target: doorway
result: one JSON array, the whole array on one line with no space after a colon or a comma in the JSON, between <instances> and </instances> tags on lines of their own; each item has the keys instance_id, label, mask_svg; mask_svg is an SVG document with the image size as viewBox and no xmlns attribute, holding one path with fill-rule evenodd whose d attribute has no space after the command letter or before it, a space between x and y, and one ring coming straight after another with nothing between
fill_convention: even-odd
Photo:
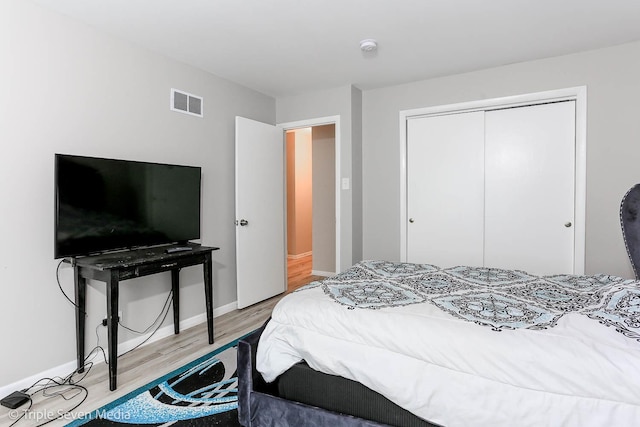
<instances>
[{"instance_id":1,"label":"doorway","mask_svg":"<svg viewBox=\"0 0 640 427\"><path fill-rule=\"evenodd\" d=\"M287 291L291 292L299 287L326 276L335 274L336 265L336 127L334 123L303 127L285 130L286 156L286 197L287 219L286 228L287 240Z\"/></svg>"}]
</instances>

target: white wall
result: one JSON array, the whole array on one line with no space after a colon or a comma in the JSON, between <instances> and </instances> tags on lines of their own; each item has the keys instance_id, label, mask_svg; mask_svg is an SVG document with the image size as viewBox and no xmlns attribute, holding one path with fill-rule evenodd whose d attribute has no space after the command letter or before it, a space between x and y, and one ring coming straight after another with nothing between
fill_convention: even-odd
<instances>
[{"instance_id":1,"label":"white wall","mask_svg":"<svg viewBox=\"0 0 640 427\"><path fill-rule=\"evenodd\" d=\"M313 239L312 244L313 253L312 270L319 272L331 273L336 271L336 260L335 205L336 197L335 174L335 124L316 126L311 128L312 136L312 173L313 177L312 232Z\"/></svg>"},{"instance_id":2,"label":"white wall","mask_svg":"<svg viewBox=\"0 0 640 427\"><path fill-rule=\"evenodd\" d=\"M631 186L640 181L640 83L640 42L610 48L507 66L363 92L363 194L364 258L400 259L400 168L399 111L409 109L529 93L587 85L587 201L586 224L586 274L605 273L633 277L621 235L619 220L619 205L622 197Z\"/></svg>"},{"instance_id":3,"label":"white wall","mask_svg":"<svg viewBox=\"0 0 640 427\"><path fill-rule=\"evenodd\" d=\"M234 116L239 115L275 124L275 100L269 97L95 31L77 22L49 12L22 0L3 0L0 5L0 137L2 148L0 163L1 236L0 255L0 317L2 348L0 355L0 387L73 360L75 356L74 309L58 290L55 275L57 263L53 258L53 162L55 152L201 166L203 170L202 244L222 247L214 255L214 306L218 307L235 302L234 156ZM170 287L169 273L123 282L120 298L124 324L143 330L158 315ZM201 267L190 267L182 271L181 319L202 315L204 308ZM106 312L104 285L93 281L88 290L87 346L95 345L94 329ZM169 94L172 87L204 97L204 119L169 111ZM62 287L73 296L72 270L65 264L61 271ZM121 331L121 342L134 337ZM106 343L101 327L102 345Z\"/></svg>"},{"instance_id":4,"label":"white wall","mask_svg":"<svg viewBox=\"0 0 640 427\"><path fill-rule=\"evenodd\" d=\"M354 195L352 202L352 239L353 243L352 252L353 263L363 260L363 168L363 159L362 155L363 139L363 125L362 121L363 113L363 100L362 91L352 86L351 89L351 130L352 156L351 160L352 174L351 188Z\"/></svg>"}]
</instances>

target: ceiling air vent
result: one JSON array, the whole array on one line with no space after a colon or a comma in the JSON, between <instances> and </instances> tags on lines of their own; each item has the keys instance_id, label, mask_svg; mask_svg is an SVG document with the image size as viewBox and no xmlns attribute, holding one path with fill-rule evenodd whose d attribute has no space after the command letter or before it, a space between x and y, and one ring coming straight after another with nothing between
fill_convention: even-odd
<instances>
[{"instance_id":1,"label":"ceiling air vent","mask_svg":"<svg viewBox=\"0 0 640 427\"><path fill-rule=\"evenodd\" d=\"M177 90L172 88L170 98L170 110L176 111L200 117L203 117L203 98L186 92Z\"/></svg>"}]
</instances>

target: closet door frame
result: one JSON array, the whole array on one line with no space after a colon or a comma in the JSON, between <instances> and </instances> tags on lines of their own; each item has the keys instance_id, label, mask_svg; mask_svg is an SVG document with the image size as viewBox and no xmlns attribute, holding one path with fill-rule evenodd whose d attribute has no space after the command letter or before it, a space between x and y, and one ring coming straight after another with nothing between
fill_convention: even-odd
<instances>
[{"instance_id":1,"label":"closet door frame","mask_svg":"<svg viewBox=\"0 0 640 427\"><path fill-rule=\"evenodd\" d=\"M399 117L400 129L400 230L400 261L407 262L407 249L408 224L407 209L407 121L416 118L464 112L481 111L487 111L504 108L533 105L559 101L574 100L576 105L575 158L574 243L574 274L584 274L585 268L586 192L586 133L587 91L586 86L569 88L483 100L414 109L400 111Z\"/></svg>"}]
</instances>

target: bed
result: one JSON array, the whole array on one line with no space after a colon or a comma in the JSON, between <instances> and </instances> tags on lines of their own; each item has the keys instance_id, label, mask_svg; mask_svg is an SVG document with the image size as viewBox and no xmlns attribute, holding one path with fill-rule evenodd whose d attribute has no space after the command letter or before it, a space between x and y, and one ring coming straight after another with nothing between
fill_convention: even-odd
<instances>
[{"instance_id":1,"label":"bed","mask_svg":"<svg viewBox=\"0 0 640 427\"><path fill-rule=\"evenodd\" d=\"M433 265L370 260L361 262L337 276L310 284L284 297L274 309L271 319L246 347L255 353L243 356L239 370L240 383L239 410L242 425L415 425L367 420L367 416L344 418L348 410L326 410L311 402L297 402L295 396L283 398L277 387L281 379L302 363L313 371L340 381L355 382L431 425L456 426L632 426L640 423L640 282L607 275L583 276L561 275L540 277L522 271L461 266L442 269ZM271 400L256 407L249 394L262 389ZM337 419L322 418L335 415Z\"/></svg>"}]
</instances>

